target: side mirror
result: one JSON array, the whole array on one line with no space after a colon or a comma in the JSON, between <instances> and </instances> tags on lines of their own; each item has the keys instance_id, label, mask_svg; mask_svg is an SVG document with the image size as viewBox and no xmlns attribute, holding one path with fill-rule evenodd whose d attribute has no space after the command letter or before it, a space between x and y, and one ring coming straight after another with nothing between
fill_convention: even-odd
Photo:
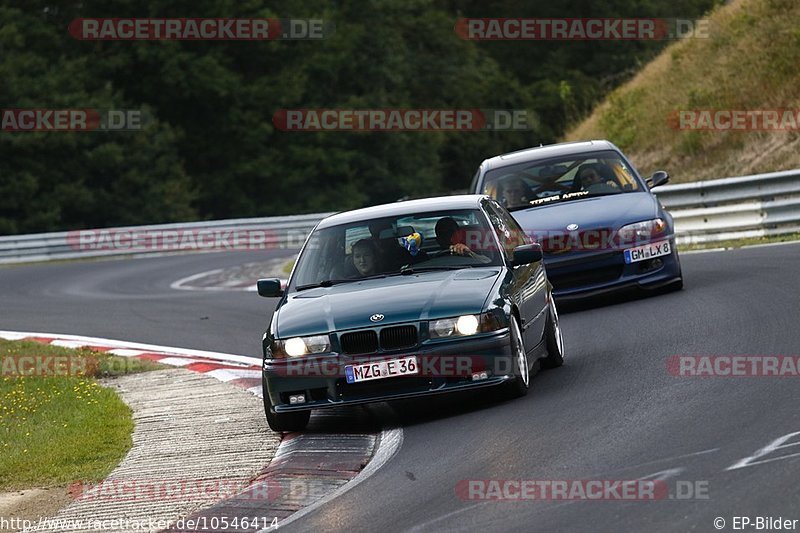
<instances>
[{"instance_id":1,"label":"side mirror","mask_svg":"<svg viewBox=\"0 0 800 533\"><path fill-rule=\"evenodd\" d=\"M656 171L651 177L646 180L647 185L651 189L658 186L666 184L669 180L669 174L664 171Z\"/></svg>"},{"instance_id":2,"label":"side mirror","mask_svg":"<svg viewBox=\"0 0 800 533\"><path fill-rule=\"evenodd\" d=\"M532 244L516 246L513 251L513 259L512 266L519 266L535 262L541 261L543 257L541 245L536 243Z\"/></svg>"},{"instance_id":3,"label":"side mirror","mask_svg":"<svg viewBox=\"0 0 800 533\"><path fill-rule=\"evenodd\" d=\"M275 278L270 278L268 279L259 279L257 282L257 288L259 296L266 297L279 297L283 295L283 291L281 287L281 283L279 279Z\"/></svg>"}]
</instances>

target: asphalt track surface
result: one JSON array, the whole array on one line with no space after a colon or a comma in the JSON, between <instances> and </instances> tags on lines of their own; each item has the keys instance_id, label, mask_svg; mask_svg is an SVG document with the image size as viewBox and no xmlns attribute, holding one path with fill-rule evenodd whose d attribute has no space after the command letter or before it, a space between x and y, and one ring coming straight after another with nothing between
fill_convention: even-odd
<instances>
[{"instance_id":1,"label":"asphalt track surface","mask_svg":"<svg viewBox=\"0 0 800 533\"><path fill-rule=\"evenodd\" d=\"M533 379L531 392L523 399L500 403L480 394L394 403L389 421L403 426L404 440L398 453L370 478L288 526L287 530L418 531L464 530L583 531L715 531L714 518L723 518L731 531L734 516L800 518L800 446L780 448L761 458L771 460L732 470L726 469L786 434L800 431L800 378L782 377L699 378L670 376L665 362L671 355L800 355L800 244L792 244L681 256L686 283L684 291L659 296L608 301L561 312L567 358L564 367L540 373ZM27 265L0 269L0 329L78 334L258 356L261 333L277 301L261 299L251 292L195 292L170 290L170 282L202 271L275 257L279 251L175 256L144 259ZM707 499L667 499L652 501L463 501L454 490L461 480L487 479L584 480L626 480L661 476L674 494L679 485L707 490Z\"/></svg>"}]
</instances>

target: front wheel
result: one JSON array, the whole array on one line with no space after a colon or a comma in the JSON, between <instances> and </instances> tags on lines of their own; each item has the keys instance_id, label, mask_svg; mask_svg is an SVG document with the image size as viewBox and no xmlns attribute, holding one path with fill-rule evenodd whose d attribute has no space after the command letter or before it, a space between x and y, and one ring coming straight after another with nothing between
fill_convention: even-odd
<instances>
[{"instance_id":1,"label":"front wheel","mask_svg":"<svg viewBox=\"0 0 800 533\"><path fill-rule=\"evenodd\" d=\"M301 431L305 429L310 419L310 410L285 413L276 413L272 411L272 405L267 392L266 384L262 381L263 400L266 417L269 426L273 431L280 432L292 432Z\"/></svg>"},{"instance_id":2,"label":"front wheel","mask_svg":"<svg viewBox=\"0 0 800 533\"><path fill-rule=\"evenodd\" d=\"M682 274L683 273L679 272L679 279L678 279L667 287L669 292L674 292L682 290L684 285L683 283Z\"/></svg>"},{"instance_id":3,"label":"front wheel","mask_svg":"<svg viewBox=\"0 0 800 533\"><path fill-rule=\"evenodd\" d=\"M527 356L520 328L516 318L512 316L510 325L511 335L511 352L517 367L514 380L504 385L503 397L504 396L510 399L522 397L526 395L529 389L530 373Z\"/></svg>"},{"instance_id":4,"label":"front wheel","mask_svg":"<svg viewBox=\"0 0 800 533\"><path fill-rule=\"evenodd\" d=\"M553 297L551 294L549 300L548 319L545 326L545 340L548 355L542 361L542 368L554 368L562 366L564 361L563 358L564 352L563 343L563 339L560 327L558 315Z\"/></svg>"}]
</instances>

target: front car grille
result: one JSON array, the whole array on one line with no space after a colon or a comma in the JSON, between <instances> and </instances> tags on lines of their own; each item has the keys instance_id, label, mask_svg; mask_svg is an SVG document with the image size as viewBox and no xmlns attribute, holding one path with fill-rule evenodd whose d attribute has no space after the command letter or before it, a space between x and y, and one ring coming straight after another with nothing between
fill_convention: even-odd
<instances>
[{"instance_id":1,"label":"front car grille","mask_svg":"<svg viewBox=\"0 0 800 533\"><path fill-rule=\"evenodd\" d=\"M548 277L550 281L555 289L565 289L574 288L586 285L590 285L615 281L622 275L623 269L623 265L613 265L611 266L592 268L566 273L548 272Z\"/></svg>"},{"instance_id":2,"label":"front car grille","mask_svg":"<svg viewBox=\"0 0 800 533\"><path fill-rule=\"evenodd\" d=\"M558 255L569 252L596 252L616 250L618 247L618 239L614 231L610 228L599 228L595 229L588 229L570 233L553 234L540 240L544 255L560 256Z\"/></svg>"},{"instance_id":3,"label":"front car grille","mask_svg":"<svg viewBox=\"0 0 800 533\"><path fill-rule=\"evenodd\" d=\"M389 351L413 348L418 345L418 328L414 325L403 325L381 328L379 336L376 330L363 330L344 333L340 335L340 341L342 353L350 355L359 355L375 353L380 349L384 351Z\"/></svg>"},{"instance_id":4,"label":"front car grille","mask_svg":"<svg viewBox=\"0 0 800 533\"><path fill-rule=\"evenodd\" d=\"M378 338L376 332L371 330L366 330L342 334L340 338L342 353L353 355L358 354L366 354L376 352L378 348Z\"/></svg>"},{"instance_id":5,"label":"front car grille","mask_svg":"<svg viewBox=\"0 0 800 533\"><path fill-rule=\"evenodd\" d=\"M404 326L390 327L382 329L380 333L380 345L383 350L392 350L410 348L417 345L417 328L412 325L406 325Z\"/></svg>"}]
</instances>

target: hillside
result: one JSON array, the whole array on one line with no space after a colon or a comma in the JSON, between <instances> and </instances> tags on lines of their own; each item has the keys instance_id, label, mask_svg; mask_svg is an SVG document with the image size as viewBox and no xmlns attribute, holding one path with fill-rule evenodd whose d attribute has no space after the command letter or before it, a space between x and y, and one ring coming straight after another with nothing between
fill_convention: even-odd
<instances>
[{"instance_id":1,"label":"hillside","mask_svg":"<svg viewBox=\"0 0 800 533\"><path fill-rule=\"evenodd\" d=\"M716 10L707 17L711 20L710 38L688 38L670 45L630 81L613 92L588 118L568 132L566 140L606 138L619 145L630 157L641 172L648 175L657 168L669 171L675 182L689 181L773 171L800 167L800 125L783 131L681 130L676 119L681 110L794 110L794 118L800 108L800 77L796 66L800 63L800 0L738 0Z\"/></svg>"}]
</instances>

